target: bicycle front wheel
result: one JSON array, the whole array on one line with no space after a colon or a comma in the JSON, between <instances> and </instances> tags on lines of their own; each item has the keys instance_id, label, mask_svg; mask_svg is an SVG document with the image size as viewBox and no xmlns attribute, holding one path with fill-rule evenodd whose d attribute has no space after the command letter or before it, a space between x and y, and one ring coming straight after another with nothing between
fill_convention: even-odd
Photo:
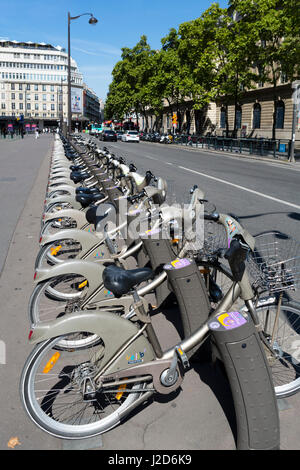
<instances>
[{"instance_id":1,"label":"bicycle front wheel","mask_svg":"<svg viewBox=\"0 0 300 470\"><path fill-rule=\"evenodd\" d=\"M81 251L81 247L80 243L74 240L70 239L66 239L59 241L42 246L37 256L35 263L35 269L39 269L62 262L74 259L80 256Z\"/></svg>"},{"instance_id":2,"label":"bicycle front wheel","mask_svg":"<svg viewBox=\"0 0 300 470\"><path fill-rule=\"evenodd\" d=\"M126 385L121 388L117 386L101 389L93 389L93 393L90 392L94 378L101 367L105 346L103 342L94 346L80 349L60 349L59 344L66 339L65 336L45 341L36 346L27 360L22 372L20 387L21 400L29 416L36 425L46 432L56 437L67 439L77 439L88 438L106 432L120 423L120 413L125 411L139 396L145 384L139 383Z\"/></svg>"},{"instance_id":3,"label":"bicycle front wheel","mask_svg":"<svg viewBox=\"0 0 300 470\"><path fill-rule=\"evenodd\" d=\"M278 318L278 322L275 321L276 317L278 302L274 297L265 300L261 299L256 311L262 325L263 333L273 352L273 355L266 349L266 353L272 374L276 396L279 398L287 397L296 393L300 390L300 304L294 301L283 301L280 307Z\"/></svg>"}]
</instances>

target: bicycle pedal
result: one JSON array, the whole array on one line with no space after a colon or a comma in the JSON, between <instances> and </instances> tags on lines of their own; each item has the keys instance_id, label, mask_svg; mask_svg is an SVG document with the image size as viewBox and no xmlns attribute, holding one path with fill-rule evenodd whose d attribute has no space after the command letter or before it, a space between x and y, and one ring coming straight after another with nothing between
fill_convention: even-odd
<instances>
[{"instance_id":1,"label":"bicycle pedal","mask_svg":"<svg viewBox=\"0 0 300 470\"><path fill-rule=\"evenodd\" d=\"M181 348L177 346L175 349L178 357L179 358L184 369L185 370L189 368L190 366L190 364L188 358L186 354Z\"/></svg>"}]
</instances>

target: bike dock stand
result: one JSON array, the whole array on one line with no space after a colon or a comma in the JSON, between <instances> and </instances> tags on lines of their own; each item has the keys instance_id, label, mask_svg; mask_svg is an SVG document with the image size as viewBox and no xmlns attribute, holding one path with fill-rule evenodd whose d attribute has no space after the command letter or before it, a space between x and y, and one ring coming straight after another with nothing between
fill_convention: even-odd
<instances>
[{"instance_id":1,"label":"bike dock stand","mask_svg":"<svg viewBox=\"0 0 300 470\"><path fill-rule=\"evenodd\" d=\"M271 374L263 348L262 343L258 336L254 324L238 312L219 312L215 317L208 321L208 325L214 340L222 358L230 385L234 403L237 426L237 450L279 450L280 444L280 429L278 409Z\"/></svg>"},{"instance_id":2,"label":"bike dock stand","mask_svg":"<svg viewBox=\"0 0 300 470\"><path fill-rule=\"evenodd\" d=\"M146 253L150 260L151 266L154 271L165 263L169 262L169 260L174 258L174 254L169 240L162 238L157 239L153 238L143 238L143 249ZM155 290L157 306L160 306L167 298L170 295L171 291L168 286L166 279L161 285L157 286ZM139 263L141 258L138 258ZM138 256L143 256L142 254Z\"/></svg>"},{"instance_id":3,"label":"bike dock stand","mask_svg":"<svg viewBox=\"0 0 300 470\"><path fill-rule=\"evenodd\" d=\"M183 330L184 337L188 337L200 327L208 319L210 311L210 305L205 284L197 264L193 261L186 258L176 259L165 265L164 268L168 277L168 285L175 295L178 303ZM201 356L204 361L208 351L207 346L201 346L202 353ZM188 353L189 359L199 348L199 346ZM206 349L206 353L204 355L204 349Z\"/></svg>"}]
</instances>

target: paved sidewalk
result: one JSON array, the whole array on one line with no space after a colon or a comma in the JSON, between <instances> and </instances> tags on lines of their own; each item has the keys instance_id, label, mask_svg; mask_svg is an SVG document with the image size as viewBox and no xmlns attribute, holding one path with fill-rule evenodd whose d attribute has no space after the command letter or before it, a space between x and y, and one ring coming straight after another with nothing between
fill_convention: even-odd
<instances>
[{"instance_id":1,"label":"paved sidewalk","mask_svg":"<svg viewBox=\"0 0 300 470\"><path fill-rule=\"evenodd\" d=\"M59 449L59 441L41 432L27 417L19 398L19 380L24 363L32 348L28 341L29 324L27 310L28 303L33 287L34 262L38 249L38 240L41 216L49 169L49 160L52 147L53 139L47 137L36 141L30 136L22 142L9 143L4 151L0 141L0 162L1 168L5 168L5 178L15 174L16 181L12 181L12 187L7 188L9 196L5 200L6 204L10 207L10 217L9 248L5 246L3 253L6 257L0 280L0 296L1 300L0 317L0 339L6 343L6 364L0 364L0 414L1 418L0 435L0 449L8 449L7 444L10 438L17 437L20 443L16 448L22 450L39 449L44 450ZM5 211L4 199L2 194L0 210L2 216ZM7 151L8 145L12 145L10 153Z\"/></svg>"},{"instance_id":2,"label":"paved sidewalk","mask_svg":"<svg viewBox=\"0 0 300 470\"><path fill-rule=\"evenodd\" d=\"M41 164L52 145L54 140L53 136L45 135L36 140L33 135L29 135L21 139L9 140L11 139L0 139L0 218L1 222L0 241L0 274L4 263L7 251L18 220L28 196L39 170ZM39 196L42 201L46 188L44 188Z\"/></svg>"}]
</instances>

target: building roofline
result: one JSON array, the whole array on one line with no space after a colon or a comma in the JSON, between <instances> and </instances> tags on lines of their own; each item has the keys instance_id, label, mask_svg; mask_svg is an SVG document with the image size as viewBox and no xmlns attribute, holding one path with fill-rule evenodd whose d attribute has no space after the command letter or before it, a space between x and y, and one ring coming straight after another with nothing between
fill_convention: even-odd
<instances>
[{"instance_id":1,"label":"building roofline","mask_svg":"<svg viewBox=\"0 0 300 470\"><path fill-rule=\"evenodd\" d=\"M41 43L29 41L21 41L9 40L4 38L0 38L0 47L18 47L32 49L43 49L56 51L61 52L66 52L65 48L62 47L58 45L57 46L53 46L52 44L41 42Z\"/></svg>"}]
</instances>

